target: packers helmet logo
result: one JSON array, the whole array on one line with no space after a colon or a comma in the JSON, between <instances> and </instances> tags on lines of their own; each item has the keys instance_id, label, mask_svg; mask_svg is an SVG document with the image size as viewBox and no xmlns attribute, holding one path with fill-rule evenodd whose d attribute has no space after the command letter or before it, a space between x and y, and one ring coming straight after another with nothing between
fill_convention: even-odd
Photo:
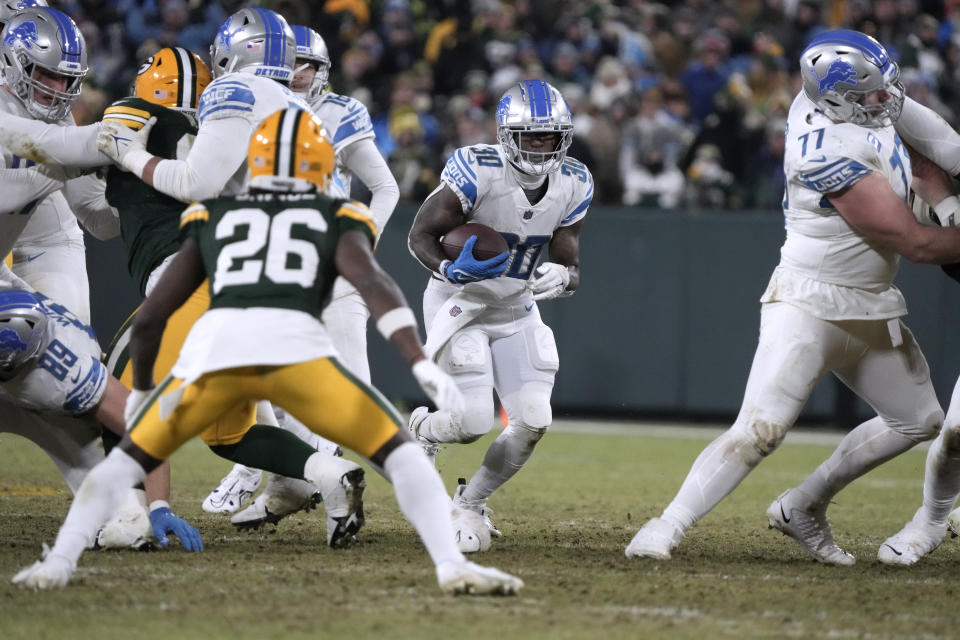
<instances>
[{"instance_id":1,"label":"packers helmet logo","mask_svg":"<svg viewBox=\"0 0 960 640\"><path fill-rule=\"evenodd\" d=\"M138 76L143 74L147 72L151 67L154 63L154 56L150 56L142 63L138 69L137 74Z\"/></svg>"}]
</instances>

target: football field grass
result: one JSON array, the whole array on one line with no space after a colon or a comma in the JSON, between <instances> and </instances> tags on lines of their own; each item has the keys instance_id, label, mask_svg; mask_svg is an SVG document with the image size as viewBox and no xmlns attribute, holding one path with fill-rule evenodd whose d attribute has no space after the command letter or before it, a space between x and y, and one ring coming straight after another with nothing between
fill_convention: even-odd
<instances>
[{"instance_id":1,"label":"football field grass","mask_svg":"<svg viewBox=\"0 0 960 640\"><path fill-rule=\"evenodd\" d=\"M201 530L206 548L202 554L188 554L178 546L157 553L87 551L71 584L60 592L34 593L11 586L14 572L38 558L41 542L52 542L71 498L54 467L34 445L15 436L0 436L0 639L28 639L333 638L719 638L956 638L960 633L960 541L947 539L935 553L911 569L885 567L876 561L877 547L908 520L919 503L925 452L913 451L865 476L838 496L830 511L838 543L858 558L854 567L825 567L810 560L794 542L767 528L764 510L783 489L795 485L833 450L828 438L795 433L732 494L692 529L669 563L625 558L622 550L645 519L658 514L675 493L697 453L718 432L679 426L658 428L579 422L562 424L544 438L528 466L492 499L493 519L505 536L475 560L521 575L527 585L516 598L443 597L425 551L399 513L387 482L367 469L366 525L356 546L338 552L325 547L322 510L297 515L258 533L236 533L226 518L204 514L199 503L230 466L194 441L174 456L173 508ZM446 448L437 461L448 488L477 467L489 440Z\"/></svg>"}]
</instances>

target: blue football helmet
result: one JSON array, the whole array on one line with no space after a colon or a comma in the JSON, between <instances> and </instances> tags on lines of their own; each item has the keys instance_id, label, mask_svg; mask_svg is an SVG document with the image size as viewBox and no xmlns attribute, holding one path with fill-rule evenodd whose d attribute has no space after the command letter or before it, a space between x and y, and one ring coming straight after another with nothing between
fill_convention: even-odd
<instances>
[{"instance_id":1,"label":"blue football helmet","mask_svg":"<svg viewBox=\"0 0 960 640\"><path fill-rule=\"evenodd\" d=\"M0 381L13 379L25 366L39 355L42 346L48 320L42 304L34 294L21 289L9 288L0 290Z\"/></svg>"},{"instance_id":2,"label":"blue football helmet","mask_svg":"<svg viewBox=\"0 0 960 640\"><path fill-rule=\"evenodd\" d=\"M5 81L31 115L47 122L59 121L67 115L73 103L79 98L82 82L88 71L86 46L83 36L72 19L61 11L47 7L27 8L14 15L0 33L0 57ZM58 76L67 81L63 89L53 88L36 76L39 69L47 75Z\"/></svg>"},{"instance_id":3,"label":"blue football helmet","mask_svg":"<svg viewBox=\"0 0 960 640\"><path fill-rule=\"evenodd\" d=\"M498 140L512 164L525 173L533 175L544 175L559 169L572 142L573 124L572 114L567 103L558 90L546 82L538 80L526 80L513 86L501 97L496 111ZM524 134L554 132L558 135L556 147L552 152L536 153L520 149Z\"/></svg>"},{"instance_id":4,"label":"blue football helmet","mask_svg":"<svg viewBox=\"0 0 960 640\"><path fill-rule=\"evenodd\" d=\"M17 13L29 8L38 7L45 7L50 6L46 0L4 0L0 2L0 29Z\"/></svg>"},{"instance_id":5,"label":"blue football helmet","mask_svg":"<svg viewBox=\"0 0 960 640\"><path fill-rule=\"evenodd\" d=\"M296 41L296 58L298 62L304 60L317 65L317 69L312 83L303 96L310 102L326 89L329 79L329 73L331 65L328 49L322 36L311 28L301 25L292 25Z\"/></svg>"},{"instance_id":6,"label":"blue football helmet","mask_svg":"<svg viewBox=\"0 0 960 640\"><path fill-rule=\"evenodd\" d=\"M282 16L272 10L254 7L242 9L231 15L221 26L210 49L212 74L215 79L226 73L242 71L287 83L292 79L296 53L296 41L290 27Z\"/></svg>"},{"instance_id":7,"label":"blue football helmet","mask_svg":"<svg viewBox=\"0 0 960 640\"><path fill-rule=\"evenodd\" d=\"M800 63L804 92L826 115L837 120L871 128L890 126L899 119L904 99L904 88L899 79L899 68L879 42L863 33L850 30L834 30L816 36L801 54Z\"/></svg>"}]
</instances>

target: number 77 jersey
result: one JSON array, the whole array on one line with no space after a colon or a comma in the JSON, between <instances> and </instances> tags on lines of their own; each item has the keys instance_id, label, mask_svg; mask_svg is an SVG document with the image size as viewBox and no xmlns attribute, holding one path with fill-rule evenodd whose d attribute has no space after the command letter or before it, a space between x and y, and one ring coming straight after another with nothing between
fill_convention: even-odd
<instances>
[{"instance_id":1,"label":"number 77 jersey","mask_svg":"<svg viewBox=\"0 0 960 640\"><path fill-rule=\"evenodd\" d=\"M542 199L534 205L529 202L505 156L500 145L477 145L458 149L450 156L440 178L458 197L467 220L484 224L500 232L507 242L511 252L510 264L504 275L496 279L465 285L464 291L483 290L502 298L512 297L522 292L537 265L546 255L544 251L557 228L575 224L585 216L593 196L594 180L584 164L570 157L565 159L559 170L548 175L548 188Z\"/></svg>"}]
</instances>

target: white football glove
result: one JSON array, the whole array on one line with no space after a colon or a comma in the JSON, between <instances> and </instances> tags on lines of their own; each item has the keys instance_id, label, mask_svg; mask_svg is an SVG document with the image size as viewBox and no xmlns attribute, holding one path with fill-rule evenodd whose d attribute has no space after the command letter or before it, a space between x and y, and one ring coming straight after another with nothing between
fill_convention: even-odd
<instances>
[{"instance_id":1,"label":"white football glove","mask_svg":"<svg viewBox=\"0 0 960 640\"><path fill-rule=\"evenodd\" d=\"M530 288L536 301L547 300L573 293L565 291L570 279L570 274L567 267L553 262L545 262L536 269L534 277L530 282Z\"/></svg>"},{"instance_id":2,"label":"white football glove","mask_svg":"<svg viewBox=\"0 0 960 640\"><path fill-rule=\"evenodd\" d=\"M453 379L439 368L434 362L428 359L424 359L413 365L412 372L421 387L428 396L432 400L439 410L446 410L456 414L462 414L465 408L465 402L462 394Z\"/></svg>"},{"instance_id":3,"label":"white football glove","mask_svg":"<svg viewBox=\"0 0 960 640\"><path fill-rule=\"evenodd\" d=\"M137 173L136 169L142 164L142 156L145 150L147 139L152 128L156 121L156 116L150 118L139 130L134 130L115 120L107 119L100 123L100 131L97 136L97 145L99 149L119 166L125 170ZM140 155L139 162L135 164L130 161ZM137 154L137 150L143 153Z\"/></svg>"},{"instance_id":4,"label":"white football glove","mask_svg":"<svg viewBox=\"0 0 960 640\"><path fill-rule=\"evenodd\" d=\"M125 402L124 417L127 430L132 426L131 422L143 405L152 390L142 390L132 389Z\"/></svg>"}]
</instances>

